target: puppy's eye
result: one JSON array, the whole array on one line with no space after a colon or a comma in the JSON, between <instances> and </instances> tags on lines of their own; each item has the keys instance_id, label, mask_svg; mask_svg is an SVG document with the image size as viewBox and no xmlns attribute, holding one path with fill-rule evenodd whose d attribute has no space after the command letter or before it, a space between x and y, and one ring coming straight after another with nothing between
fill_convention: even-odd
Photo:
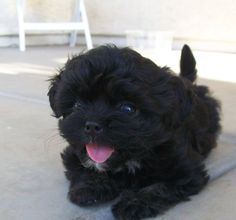
<instances>
[{"instance_id":1,"label":"puppy's eye","mask_svg":"<svg viewBox=\"0 0 236 220\"><path fill-rule=\"evenodd\" d=\"M77 103L76 101L73 107L76 109L77 109L81 108L81 104L78 100Z\"/></svg>"},{"instance_id":2,"label":"puppy's eye","mask_svg":"<svg viewBox=\"0 0 236 220\"><path fill-rule=\"evenodd\" d=\"M119 108L121 112L128 113L134 113L136 111L135 107L131 104L121 104Z\"/></svg>"}]
</instances>

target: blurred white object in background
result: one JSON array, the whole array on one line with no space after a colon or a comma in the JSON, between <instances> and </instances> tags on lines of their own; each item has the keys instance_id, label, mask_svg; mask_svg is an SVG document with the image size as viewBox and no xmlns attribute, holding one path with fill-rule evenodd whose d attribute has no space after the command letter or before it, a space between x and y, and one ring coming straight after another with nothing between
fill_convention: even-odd
<instances>
[{"instance_id":1,"label":"blurred white object in background","mask_svg":"<svg viewBox=\"0 0 236 220\"><path fill-rule=\"evenodd\" d=\"M73 21L69 22L58 22L54 23L44 22L25 22L24 17L24 13L26 2L26 0L17 0L18 23L19 35L19 47L20 51L25 51L26 47L26 41L25 39L26 31L39 31L37 32L46 31L69 31L71 32L70 39L70 46L75 46L76 42L76 39L77 31L83 31L85 35L86 44L88 49L94 48L93 47L93 46L89 27L86 10L84 2L84 0L75 0L74 11Z\"/></svg>"},{"instance_id":2,"label":"blurred white object in background","mask_svg":"<svg viewBox=\"0 0 236 220\"><path fill-rule=\"evenodd\" d=\"M155 31L133 30L127 30L126 33L126 42L128 47L130 47L143 55L151 59L159 64L161 64L165 65L168 61L169 56L171 55L173 36L173 32L171 31Z\"/></svg>"}]
</instances>

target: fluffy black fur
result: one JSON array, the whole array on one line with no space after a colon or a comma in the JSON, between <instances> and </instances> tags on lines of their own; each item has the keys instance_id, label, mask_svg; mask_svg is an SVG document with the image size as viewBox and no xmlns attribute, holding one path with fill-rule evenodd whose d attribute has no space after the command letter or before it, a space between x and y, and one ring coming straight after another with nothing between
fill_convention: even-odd
<instances>
[{"instance_id":1,"label":"fluffy black fur","mask_svg":"<svg viewBox=\"0 0 236 220\"><path fill-rule=\"evenodd\" d=\"M69 145L62 154L62 158L66 171L66 176L70 182L69 198L72 202L81 206L86 206L98 204L118 198L118 202L112 206L112 211L116 219L127 220L135 220L158 215L179 202L188 200L190 196L198 193L206 184L208 180L208 175L203 164L203 160L216 145L216 140L220 129L219 120L219 113L220 107L218 101L210 96L207 86L199 86L194 83L196 76L195 60L189 47L185 45L182 50L180 65L180 76L175 75L168 67L161 68L148 59L128 48L118 48L114 46L101 46L68 60L65 66L60 73L52 78L49 93L50 103L55 115L59 120L59 129L62 136L68 141ZM90 159L86 152L85 145L91 142L113 146L115 150L111 157L104 163L98 164ZM85 132L85 125L87 121L93 121L101 126L102 131L92 137Z\"/></svg>"}]
</instances>

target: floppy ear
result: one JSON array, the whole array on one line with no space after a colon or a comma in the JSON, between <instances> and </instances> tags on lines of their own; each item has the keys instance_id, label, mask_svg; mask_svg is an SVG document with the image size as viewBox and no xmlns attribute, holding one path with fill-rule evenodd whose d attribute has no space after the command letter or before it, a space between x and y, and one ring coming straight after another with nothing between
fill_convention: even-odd
<instances>
[{"instance_id":1,"label":"floppy ear","mask_svg":"<svg viewBox=\"0 0 236 220\"><path fill-rule=\"evenodd\" d=\"M196 66L196 62L191 50L189 46L188 45L184 45L182 49L180 63L180 75L181 77L189 79L192 83L193 82L195 81L197 76L196 73L197 73Z\"/></svg>"},{"instance_id":2,"label":"floppy ear","mask_svg":"<svg viewBox=\"0 0 236 220\"><path fill-rule=\"evenodd\" d=\"M54 116L58 118L62 116L61 115L57 109L56 106L56 95L59 85L61 78L60 74L53 76L50 80L49 78L50 83L49 90L47 94L49 97L49 99L50 105L54 113Z\"/></svg>"}]
</instances>

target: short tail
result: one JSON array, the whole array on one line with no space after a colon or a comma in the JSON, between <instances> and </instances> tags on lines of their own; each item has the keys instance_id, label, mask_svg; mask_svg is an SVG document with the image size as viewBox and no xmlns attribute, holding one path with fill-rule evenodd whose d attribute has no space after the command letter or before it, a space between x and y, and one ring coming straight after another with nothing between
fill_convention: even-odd
<instances>
[{"instance_id":1,"label":"short tail","mask_svg":"<svg viewBox=\"0 0 236 220\"><path fill-rule=\"evenodd\" d=\"M191 50L189 46L188 45L184 45L182 49L180 63L180 76L184 78L186 78L192 82L194 82L195 81L197 77L196 62Z\"/></svg>"}]
</instances>

